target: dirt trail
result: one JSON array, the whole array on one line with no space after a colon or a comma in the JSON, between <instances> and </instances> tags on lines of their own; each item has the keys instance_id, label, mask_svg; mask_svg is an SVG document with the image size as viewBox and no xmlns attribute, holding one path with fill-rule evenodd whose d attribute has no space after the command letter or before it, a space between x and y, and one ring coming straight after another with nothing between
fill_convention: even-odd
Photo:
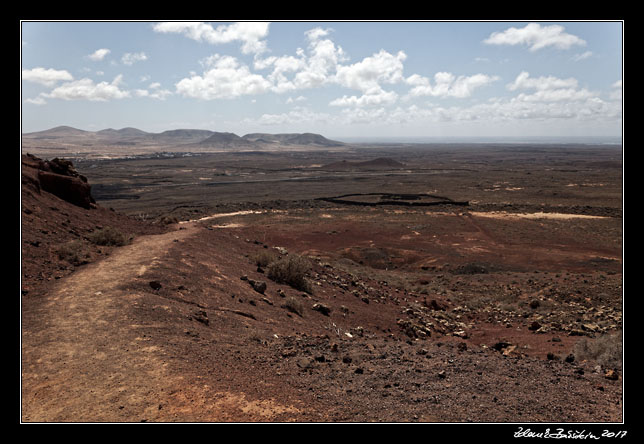
<instances>
[{"instance_id":1,"label":"dirt trail","mask_svg":"<svg viewBox=\"0 0 644 444\"><path fill-rule=\"evenodd\" d=\"M142 236L134 240L132 244L117 249L105 260L88 265L58 282L46 300L23 306L22 348L22 419L27 422L66 421L131 421L133 412L139 413L134 420L158 418L160 401L171 382L166 373L163 352L155 347L147 347L140 337L146 326L134 324L126 315L125 304L136 304L137 295L118 291L122 284L142 274L165 254L175 240L183 239L195 233L198 228L190 223L179 230L160 235Z\"/></svg>"}]
</instances>

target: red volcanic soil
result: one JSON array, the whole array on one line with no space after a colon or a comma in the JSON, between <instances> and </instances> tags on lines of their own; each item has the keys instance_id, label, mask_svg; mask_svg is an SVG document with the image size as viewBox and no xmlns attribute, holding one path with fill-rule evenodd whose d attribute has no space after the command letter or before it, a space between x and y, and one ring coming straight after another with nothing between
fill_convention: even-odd
<instances>
[{"instance_id":1,"label":"red volcanic soil","mask_svg":"<svg viewBox=\"0 0 644 444\"><path fill-rule=\"evenodd\" d=\"M623 420L621 367L576 354L578 341L596 341L621 329L621 251L608 242L586 242L584 234L558 220L517 218L511 220L476 215L463 208L405 209L333 208L243 212L170 225L152 224L94 205L87 210L62 200L25 178L22 193L22 374L21 421L28 422L468 422L618 422ZM297 256L307 259L306 278L312 288L306 292L269 279L269 267L257 266L257 258L271 256L275 259ZM122 246L95 246L92 234L109 226L132 238ZM81 262L59 253L60 247L72 241L84 253ZM614 223L608 217L587 223Z\"/></svg>"}]
</instances>

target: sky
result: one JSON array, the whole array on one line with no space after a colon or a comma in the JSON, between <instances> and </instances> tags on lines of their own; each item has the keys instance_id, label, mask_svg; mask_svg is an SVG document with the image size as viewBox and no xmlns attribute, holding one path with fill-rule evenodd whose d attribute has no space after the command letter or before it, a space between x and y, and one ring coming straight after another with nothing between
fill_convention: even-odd
<instances>
[{"instance_id":1,"label":"sky","mask_svg":"<svg viewBox=\"0 0 644 444\"><path fill-rule=\"evenodd\" d=\"M254 133L314 132L333 138L482 137L567 137L622 136L623 70L623 21L582 21L560 22L457 21L211 22L100 22L22 21L21 26L21 132L33 132L64 125L90 131L131 127L151 132L188 128L243 134Z\"/></svg>"}]
</instances>

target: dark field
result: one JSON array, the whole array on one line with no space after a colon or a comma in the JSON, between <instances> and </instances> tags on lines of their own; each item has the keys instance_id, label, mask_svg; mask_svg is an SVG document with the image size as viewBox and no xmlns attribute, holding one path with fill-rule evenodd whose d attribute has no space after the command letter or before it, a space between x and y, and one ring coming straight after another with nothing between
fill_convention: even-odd
<instances>
[{"instance_id":1,"label":"dark field","mask_svg":"<svg viewBox=\"0 0 644 444\"><path fill-rule=\"evenodd\" d=\"M89 178L94 196L98 202L123 212L152 218L173 213L181 218L189 214L204 214L215 208L253 208L258 205L279 208L321 205L316 199L350 194L389 193L434 195L469 203L471 207L489 210L567 212L600 215L620 215L622 201L622 180L621 147L580 145L451 145L408 145L347 148L341 151L255 152L196 154L186 157L185 153L177 153L172 157L113 160L75 160L76 168ZM403 164L401 168L378 167L377 163L352 169L334 169L332 163L344 160L357 163L380 158L391 159Z\"/></svg>"}]
</instances>

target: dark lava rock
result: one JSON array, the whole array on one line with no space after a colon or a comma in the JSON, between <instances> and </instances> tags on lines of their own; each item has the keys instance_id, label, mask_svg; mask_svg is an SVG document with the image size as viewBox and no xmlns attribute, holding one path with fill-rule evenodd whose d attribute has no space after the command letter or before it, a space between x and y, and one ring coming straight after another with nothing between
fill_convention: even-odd
<instances>
[{"instance_id":1,"label":"dark lava rock","mask_svg":"<svg viewBox=\"0 0 644 444\"><path fill-rule=\"evenodd\" d=\"M468 263L470 264L463 265L456 268L456 274L464 274L468 275L479 274L484 274L488 273L488 269L484 266L480 264L474 263Z\"/></svg>"},{"instance_id":2,"label":"dark lava rock","mask_svg":"<svg viewBox=\"0 0 644 444\"><path fill-rule=\"evenodd\" d=\"M207 326L209 325L209 320L207 315L207 311L200 310L193 313L193 314L190 318L202 323Z\"/></svg>"},{"instance_id":3,"label":"dark lava rock","mask_svg":"<svg viewBox=\"0 0 644 444\"><path fill-rule=\"evenodd\" d=\"M266 290L267 286L266 282L262 281L256 281L251 279L247 279L252 288L256 291L261 294L264 294L265 290Z\"/></svg>"},{"instance_id":4,"label":"dark lava rock","mask_svg":"<svg viewBox=\"0 0 644 444\"><path fill-rule=\"evenodd\" d=\"M329 314L331 310L329 307L323 304L319 303L315 303L312 307L312 309L321 313L324 315L329 316Z\"/></svg>"},{"instance_id":5,"label":"dark lava rock","mask_svg":"<svg viewBox=\"0 0 644 444\"><path fill-rule=\"evenodd\" d=\"M22 164L27 174L24 174L24 178L37 192L44 191L52 194L68 202L86 209L91 208L96 203L91 194L91 186L87 183L87 179L76 171L70 161L56 158L50 161L44 161L32 155L22 155Z\"/></svg>"},{"instance_id":6,"label":"dark lava rock","mask_svg":"<svg viewBox=\"0 0 644 444\"><path fill-rule=\"evenodd\" d=\"M162 286L159 281L150 281L149 284L152 289L156 291L157 290L158 290L163 287Z\"/></svg>"}]
</instances>

